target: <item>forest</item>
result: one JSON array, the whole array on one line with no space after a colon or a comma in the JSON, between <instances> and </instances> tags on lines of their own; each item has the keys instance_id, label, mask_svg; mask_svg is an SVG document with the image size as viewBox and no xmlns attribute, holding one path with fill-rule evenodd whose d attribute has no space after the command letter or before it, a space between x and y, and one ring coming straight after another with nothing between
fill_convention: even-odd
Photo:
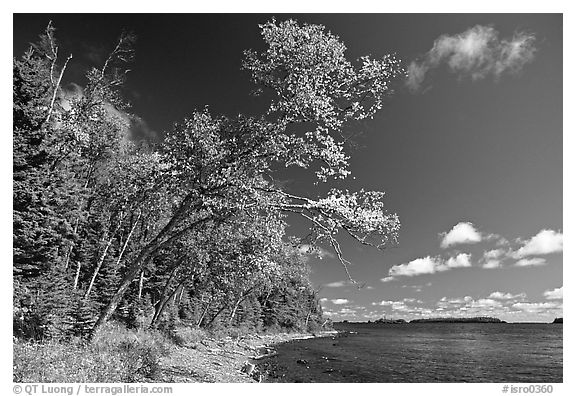
<instances>
[{"instance_id":1,"label":"forest","mask_svg":"<svg viewBox=\"0 0 576 396\"><path fill-rule=\"evenodd\" d=\"M380 249L396 240L400 224L398 216L385 210L383 192L332 188L324 195L312 184L309 196L294 195L273 177L280 168L299 167L313 174L318 183L329 186L349 176L349 124L370 118L382 107L384 98L392 93L390 81L406 75L399 61L391 54L377 60L367 56L352 62L345 57L346 45L322 26L272 20L259 26L267 51L245 51L242 67L256 85L255 94L270 97L269 109L259 117L214 115L208 108L192 111L186 119L177 121L158 141L138 140L130 135L131 108L124 94L124 85L134 64L136 36L123 31L103 64L85 71L85 81L74 89L66 81L66 70L74 58L61 48L52 22L24 54L13 60L13 326L15 339L43 341L77 338L90 340L110 321L132 329L155 329L169 333L180 325L211 330L241 328L247 331L314 331L326 325L316 290L309 280L308 258L321 244L331 248L353 282L338 239L343 236ZM290 215L303 218L310 227L306 236L288 236L286 229Z\"/></svg>"}]
</instances>

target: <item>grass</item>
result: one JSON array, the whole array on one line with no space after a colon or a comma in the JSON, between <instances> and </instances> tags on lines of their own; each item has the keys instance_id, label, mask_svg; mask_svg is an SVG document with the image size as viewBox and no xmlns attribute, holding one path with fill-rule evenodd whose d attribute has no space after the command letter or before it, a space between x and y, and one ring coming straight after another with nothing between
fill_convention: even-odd
<instances>
[{"instance_id":1,"label":"grass","mask_svg":"<svg viewBox=\"0 0 576 396\"><path fill-rule=\"evenodd\" d=\"M141 382L147 379L154 379L158 373L160 359L168 354L173 343L160 332L142 331L131 331L122 326L115 324L109 324L94 336L93 342L89 344L80 339L71 339L63 341L51 341L43 343L28 342L17 340L14 343L13 382Z\"/></svg>"}]
</instances>

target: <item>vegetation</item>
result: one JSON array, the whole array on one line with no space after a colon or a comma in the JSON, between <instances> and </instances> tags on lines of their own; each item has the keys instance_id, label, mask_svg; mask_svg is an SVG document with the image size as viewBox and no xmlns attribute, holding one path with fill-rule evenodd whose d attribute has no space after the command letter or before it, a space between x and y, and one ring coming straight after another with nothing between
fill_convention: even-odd
<instances>
[{"instance_id":1,"label":"vegetation","mask_svg":"<svg viewBox=\"0 0 576 396\"><path fill-rule=\"evenodd\" d=\"M296 196L286 191L271 177L278 168L295 166L313 171L319 182L328 184L348 176L347 124L373 116L380 109L391 80L404 72L392 55L379 60L363 57L355 66L344 57L345 45L321 26L272 21L260 26L268 49L261 53L246 51L243 65L260 89L272 92L269 110L259 118L239 115L234 118L213 115L207 110L197 111L165 133L161 142L134 140L129 131L135 119L122 93L128 67L134 56L134 35L123 33L103 65L88 70L82 87L62 84L68 63L74 61L71 55L64 59L52 24L13 66L14 210L13 322L18 373L39 369L43 361L65 361L79 370L75 378L60 376L58 366L42 368L42 379L82 382L106 380L126 381L153 374L156 359L163 353L165 342L198 337L199 328L225 332L315 330L325 324L316 292L309 281L304 244L313 250L322 244L332 246L347 272L347 265L336 236L342 232L364 244L380 247L396 239L399 223L397 216L385 211L382 192L340 190L333 187L325 196ZM288 237L285 230L288 213L301 216L310 223L310 233L304 237ZM151 330L132 339L118 325L107 327L111 319L127 328ZM75 353L68 354L58 341L66 339ZM73 356L98 356L92 361L75 361ZM115 334L110 340L101 334Z\"/></svg>"}]
</instances>

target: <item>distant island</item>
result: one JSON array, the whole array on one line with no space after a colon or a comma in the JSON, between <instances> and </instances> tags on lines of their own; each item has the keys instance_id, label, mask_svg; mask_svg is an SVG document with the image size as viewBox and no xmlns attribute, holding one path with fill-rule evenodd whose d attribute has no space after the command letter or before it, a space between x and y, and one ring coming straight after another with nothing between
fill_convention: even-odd
<instances>
[{"instance_id":1,"label":"distant island","mask_svg":"<svg viewBox=\"0 0 576 396\"><path fill-rule=\"evenodd\" d=\"M492 317L472 317L468 318L456 317L439 317L435 318L429 318L415 319L408 321L404 319L391 319L381 318L374 321L369 320L366 322L351 322L347 320L344 320L340 323L347 324L358 324L362 323L373 324L396 324L419 323L508 323L508 322ZM557 318L554 323L562 323L562 318ZM557 319L560 322L556 322Z\"/></svg>"},{"instance_id":2,"label":"distant island","mask_svg":"<svg viewBox=\"0 0 576 396\"><path fill-rule=\"evenodd\" d=\"M508 323L505 321L503 321L497 318L489 317L479 317L465 318L443 317L445 318L439 317L441 318L436 318L414 319L409 322L412 323Z\"/></svg>"},{"instance_id":3,"label":"distant island","mask_svg":"<svg viewBox=\"0 0 576 396\"><path fill-rule=\"evenodd\" d=\"M563 323L563 319L562 317L560 318L555 318L553 322L552 323L554 324Z\"/></svg>"}]
</instances>

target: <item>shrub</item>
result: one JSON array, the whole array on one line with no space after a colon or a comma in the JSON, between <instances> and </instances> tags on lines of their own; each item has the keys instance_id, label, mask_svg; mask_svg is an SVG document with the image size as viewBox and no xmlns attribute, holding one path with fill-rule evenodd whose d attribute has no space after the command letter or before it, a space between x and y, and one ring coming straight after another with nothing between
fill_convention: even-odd
<instances>
[{"instance_id":1,"label":"shrub","mask_svg":"<svg viewBox=\"0 0 576 396\"><path fill-rule=\"evenodd\" d=\"M194 347L201 341L207 337L207 335L205 331L196 327L186 326L180 326L175 329L175 335L174 340L179 346Z\"/></svg>"},{"instance_id":2,"label":"shrub","mask_svg":"<svg viewBox=\"0 0 576 396\"><path fill-rule=\"evenodd\" d=\"M159 332L131 331L121 326L112 324L107 326L97 333L90 344L84 342L77 337L65 343L53 341L41 344L32 342L15 341L14 345L13 378L14 382L138 382L145 378L154 379L159 371L160 358L168 354L170 345L169 341Z\"/></svg>"}]
</instances>

